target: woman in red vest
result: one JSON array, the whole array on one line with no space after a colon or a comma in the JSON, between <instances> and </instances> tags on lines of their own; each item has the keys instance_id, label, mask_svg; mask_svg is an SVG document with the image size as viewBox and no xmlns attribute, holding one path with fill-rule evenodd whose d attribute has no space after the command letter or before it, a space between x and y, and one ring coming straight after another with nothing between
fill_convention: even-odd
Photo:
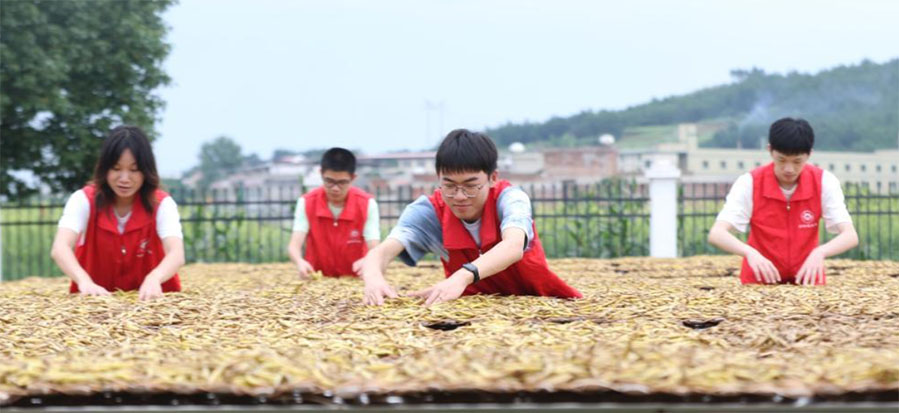
<instances>
[{"instance_id":1,"label":"woman in red vest","mask_svg":"<svg viewBox=\"0 0 899 413\"><path fill-rule=\"evenodd\" d=\"M825 284L824 258L842 253L858 245L858 237L844 202L844 197L838 180L833 174L808 163L814 142L814 131L804 119L783 118L773 123L770 128L768 149L773 162L740 176L730 190L724 207L710 231L708 239L710 243L724 250L744 257L740 277L742 284L756 284L794 283L802 285ZM819 245L819 222L823 217L827 231L840 234L823 245ZM733 231L745 232L748 225L750 232L747 244L734 237Z\"/></svg>"},{"instance_id":2,"label":"woman in red vest","mask_svg":"<svg viewBox=\"0 0 899 413\"><path fill-rule=\"evenodd\" d=\"M380 232L378 206L373 197L360 189L354 187L356 159L352 152L343 148L331 148L322 155L321 166L322 186L311 191L298 199L295 211L293 233L287 248L287 254L296 266L300 279L307 279L312 271L320 271L326 276L355 276L360 272L361 260L369 249L378 245L380 241ZM305 243L305 254L301 251Z\"/></svg>"},{"instance_id":3,"label":"woman in red vest","mask_svg":"<svg viewBox=\"0 0 899 413\"><path fill-rule=\"evenodd\" d=\"M183 237L177 207L170 196L159 189L159 179L151 146L146 136L138 127L121 126L112 130L103 143L92 182L71 195L65 206L52 247L51 256L63 272L72 279L70 292L88 295L108 295L115 290L131 291L139 289L139 299L146 300L162 297L163 292L180 291L180 282L176 272L184 263Z\"/></svg>"},{"instance_id":4,"label":"woman in red vest","mask_svg":"<svg viewBox=\"0 0 899 413\"><path fill-rule=\"evenodd\" d=\"M447 278L431 287L409 294L424 299L425 305L454 300L462 295L485 294L549 296L563 298L580 298L581 294L567 284L549 269L532 217L530 201L525 192L503 180L497 180L497 149L487 135L459 129L449 133L440 146L436 155L436 168L440 186L430 197L422 196L403 211L396 226L384 242L367 254L362 266L364 285L364 303L374 305L381 305L386 297L397 297L396 293L383 276L387 263L398 256L409 265L414 265L428 251L440 257Z\"/></svg>"}]
</instances>

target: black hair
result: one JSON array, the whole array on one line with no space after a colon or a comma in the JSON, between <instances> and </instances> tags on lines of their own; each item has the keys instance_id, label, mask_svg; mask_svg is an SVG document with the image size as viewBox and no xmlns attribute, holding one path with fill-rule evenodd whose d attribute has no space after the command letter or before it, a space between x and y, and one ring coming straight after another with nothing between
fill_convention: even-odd
<instances>
[{"instance_id":1,"label":"black hair","mask_svg":"<svg viewBox=\"0 0 899 413\"><path fill-rule=\"evenodd\" d=\"M492 140L485 134L464 129L457 129L450 132L441 143L436 154L436 172L441 174L484 171L489 177L497 168L498 151Z\"/></svg>"},{"instance_id":2,"label":"black hair","mask_svg":"<svg viewBox=\"0 0 899 413\"><path fill-rule=\"evenodd\" d=\"M111 130L102 145L99 158L94 173L93 182L98 188L95 198L98 210L114 202L116 195L107 181L108 172L116 165L125 150L129 150L137 163L137 167L143 176L143 182L138 194L143 205L148 212L153 212L156 205L155 191L159 188L160 182L151 145L146 135L139 127L124 125Z\"/></svg>"},{"instance_id":3,"label":"black hair","mask_svg":"<svg viewBox=\"0 0 899 413\"><path fill-rule=\"evenodd\" d=\"M334 147L327 150L322 156L320 166L321 172L328 170L338 172L347 172L351 175L355 173L356 165L356 159L352 152L346 149L338 147Z\"/></svg>"},{"instance_id":4,"label":"black hair","mask_svg":"<svg viewBox=\"0 0 899 413\"><path fill-rule=\"evenodd\" d=\"M810 153L814 144L814 132L811 126L806 120L799 118L795 119L787 117L778 120L772 124L769 130L769 143L772 150L775 150L785 155L791 156Z\"/></svg>"}]
</instances>

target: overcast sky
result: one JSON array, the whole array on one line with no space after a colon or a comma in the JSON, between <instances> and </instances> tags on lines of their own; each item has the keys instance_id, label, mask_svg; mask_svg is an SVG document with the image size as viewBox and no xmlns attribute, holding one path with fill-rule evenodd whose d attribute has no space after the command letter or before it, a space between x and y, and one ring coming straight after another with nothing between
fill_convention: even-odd
<instances>
[{"instance_id":1,"label":"overcast sky","mask_svg":"<svg viewBox=\"0 0 899 413\"><path fill-rule=\"evenodd\" d=\"M730 69L758 67L770 72L811 72L868 58L879 63L899 55L899 1L526 1L453 0L377 1L183 0L165 13L172 51L164 66L174 82L159 92L167 103L155 148L160 172L172 177L196 164L201 144L223 134L237 140L246 152L268 159L275 148L299 150L335 146L357 148L369 153L403 149L418 150L435 144L447 131L456 128L484 129L509 122L542 121L554 116L568 116L586 109L617 109L730 81Z\"/></svg>"}]
</instances>

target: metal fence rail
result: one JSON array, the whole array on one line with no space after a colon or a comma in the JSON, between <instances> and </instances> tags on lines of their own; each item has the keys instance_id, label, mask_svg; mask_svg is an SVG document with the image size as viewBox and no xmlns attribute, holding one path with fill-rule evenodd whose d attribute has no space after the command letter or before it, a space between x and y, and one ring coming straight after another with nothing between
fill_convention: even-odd
<instances>
[{"instance_id":1,"label":"metal fence rail","mask_svg":"<svg viewBox=\"0 0 899 413\"><path fill-rule=\"evenodd\" d=\"M868 184L860 183L843 183L843 189L846 205L859 236L859 246L841 255L840 258L863 259L878 259L899 260L899 192L879 193L871 190ZM678 244L679 256L687 256L705 254L722 254L721 251L707 243L707 235L724 203L731 184L722 184L704 183L700 184L681 184L678 197ZM822 243L831 239L836 235L827 232L822 221L820 233ZM737 235L745 242L746 233Z\"/></svg>"},{"instance_id":2,"label":"metal fence rail","mask_svg":"<svg viewBox=\"0 0 899 413\"><path fill-rule=\"evenodd\" d=\"M595 257L644 256L649 254L649 193L647 185L625 180L611 180L589 185L560 184L556 185L526 185L522 187L530 196L538 232L548 257ZM287 260L285 249L290 237L296 200L305 190L297 185L269 187L265 189L237 189L202 191L175 190L171 193L179 207L185 240L187 262L274 262ZM2 274L5 281L32 275L53 276L62 275L48 255L67 196L42 196L0 205L0 231L2 235ZM860 246L844 255L849 258L866 259L899 259L899 193L875 194L864 185L848 184L844 187L847 205L859 232ZM706 242L707 233L723 203L730 184L681 184L678 197L678 252L680 256L721 253ZM375 196L380 208L382 239L395 224L404 207L421 195L432 194L434 186L408 186L397 189L364 188ZM822 230L822 241L833 237Z\"/></svg>"}]
</instances>

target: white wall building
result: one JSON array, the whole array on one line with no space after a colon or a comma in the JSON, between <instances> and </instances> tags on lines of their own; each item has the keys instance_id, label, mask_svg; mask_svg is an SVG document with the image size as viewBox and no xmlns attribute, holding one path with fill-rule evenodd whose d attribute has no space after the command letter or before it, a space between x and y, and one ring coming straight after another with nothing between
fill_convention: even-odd
<instances>
[{"instance_id":1,"label":"white wall building","mask_svg":"<svg viewBox=\"0 0 899 413\"><path fill-rule=\"evenodd\" d=\"M660 144L650 148L635 150L622 150L619 154L619 173L627 175L641 175L656 162L663 159L672 162L683 171L683 182L731 182L741 174L772 161L769 152L763 149L698 148L695 124L681 124L678 129L679 138L677 143ZM874 192L899 191L899 150L878 150L870 153L858 152L813 151L809 162L832 172L843 182L861 183L866 184Z\"/></svg>"}]
</instances>

